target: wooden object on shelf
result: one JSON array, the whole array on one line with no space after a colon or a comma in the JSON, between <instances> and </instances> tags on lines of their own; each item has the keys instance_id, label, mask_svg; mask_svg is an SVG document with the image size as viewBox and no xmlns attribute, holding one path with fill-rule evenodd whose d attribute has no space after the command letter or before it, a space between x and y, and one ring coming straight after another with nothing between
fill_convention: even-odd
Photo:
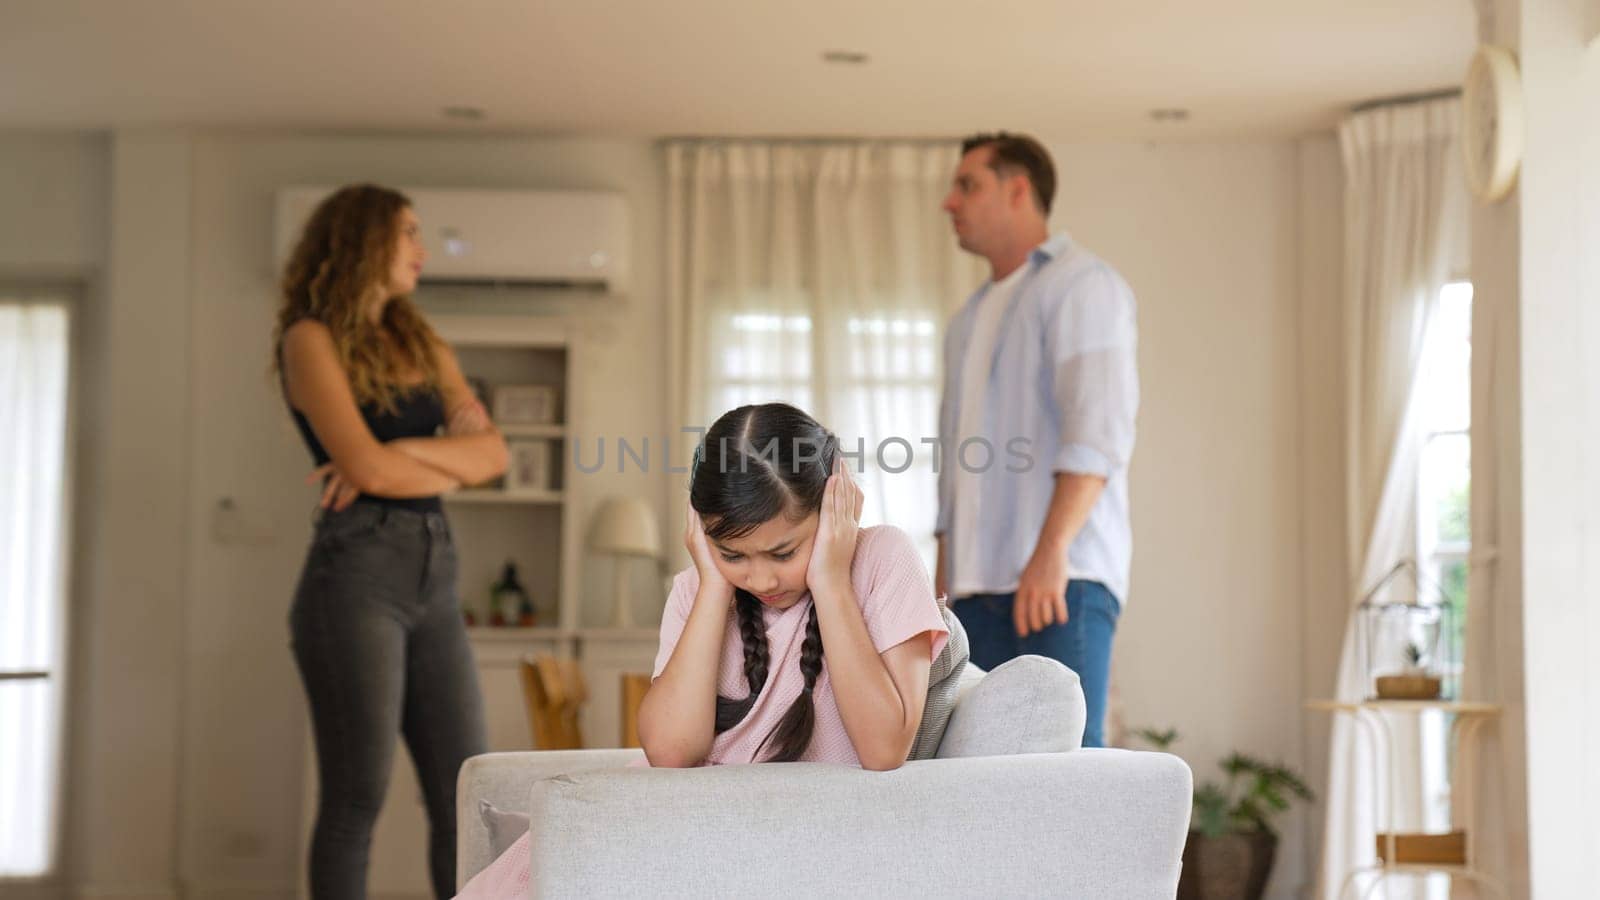
<instances>
[{"instance_id":1,"label":"wooden object on shelf","mask_svg":"<svg viewBox=\"0 0 1600 900\"><path fill-rule=\"evenodd\" d=\"M582 749L583 743L578 718L580 708L589 695L578 661L568 658L539 656L524 659L520 668L534 748L541 750Z\"/></svg>"},{"instance_id":2,"label":"wooden object on shelf","mask_svg":"<svg viewBox=\"0 0 1600 900\"><path fill-rule=\"evenodd\" d=\"M623 673L621 677L621 707L622 735L621 746L631 748L641 747L638 728L638 714L640 706L651 681L651 676L647 673Z\"/></svg>"},{"instance_id":3,"label":"wooden object on shelf","mask_svg":"<svg viewBox=\"0 0 1600 900\"><path fill-rule=\"evenodd\" d=\"M1401 833L1393 835L1395 845L1394 860L1388 860L1389 833L1380 833L1376 835L1377 855L1380 860L1398 865L1415 865L1420 864L1466 866L1467 860L1465 830L1456 830L1445 834Z\"/></svg>"},{"instance_id":4,"label":"wooden object on shelf","mask_svg":"<svg viewBox=\"0 0 1600 900\"><path fill-rule=\"evenodd\" d=\"M1439 698L1441 690L1441 680L1438 676L1420 675L1386 675L1375 678L1378 699L1413 700L1433 700Z\"/></svg>"}]
</instances>

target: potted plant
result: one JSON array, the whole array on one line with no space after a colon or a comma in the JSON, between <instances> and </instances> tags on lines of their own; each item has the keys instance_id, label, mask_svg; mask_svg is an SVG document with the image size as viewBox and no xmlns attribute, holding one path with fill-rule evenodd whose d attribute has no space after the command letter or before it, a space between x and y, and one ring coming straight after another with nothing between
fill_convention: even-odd
<instances>
[{"instance_id":1,"label":"potted plant","mask_svg":"<svg viewBox=\"0 0 1600 900\"><path fill-rule=\"evenodd\" d=\"M1258 900L1262 897L1274 862L1278 837L1269 820L1288 809L1294 799L1312 802L1315 796L1299 775L1288 768L1235 752L1219 762L1227 779L1200 783L1195 788L1193 817L1182 860L1183 866L1177 896L1178 900ZM1146 728L1133 733L1159 750L1167 751L1179 738L1175 729L1160 731Z\"/></svg>"}]
</instances>

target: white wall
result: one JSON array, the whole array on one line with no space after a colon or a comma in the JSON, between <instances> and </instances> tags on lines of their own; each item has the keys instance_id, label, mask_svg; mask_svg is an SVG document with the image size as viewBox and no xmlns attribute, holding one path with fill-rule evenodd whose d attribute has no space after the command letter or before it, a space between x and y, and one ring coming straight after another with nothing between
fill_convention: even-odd
<instances>
[{"instance_id":1,"label":"white wall","mask_svg":"<svg viewBox=\"0 0 1600 900\"><path fill-rule=\"evenodd\" d=\"M204 134L119 136L112 211L120 289L111 299L117 327L142 328L147 314L169 329L164 341L118 331L106 388L126 406L107 447L162 449L151 470L118 465L106 496L154 501L155 517L134 521L126 505L101 530L116 578L96 582L86 652L101 669L75 775L96 797L77 806L90 877L101 894L169 895L178 871L192 889L215 895L288 894L299 861L304 708L287 645L286 608L309 528L304 455L265 374L274 292L269 256L272 194L282 184L366 179L418 185L615 188L628 194L634 213L637 290L622 314L608 317L586 403L604 412L596 427L627 436L664 433L660 173L653 147L643 141L365 137ZM1303 476L1333 476L1328 420L1317 411L1339 397L1329 369L1339 355L1318 340L1338 252L1326 214L1338 177L1330 143L1111 144L1051 141L1061 172L1057 224L1118 266L1139 293L1144 404L1132 483L1136 542L1132 595L1116 641L1115 682L1130 725L1174 725L1185 734L1179 749L1204 779L1231 749L1283 760L1320 780L1299 707L1316 677L1314 615L1306 612L1322 576L1341 567L1316 535L1341 533L1327 493L1303 487ZM1310 869L1303 811L1288 817L1273 896L1290 897ZM273 540L261 546L216 543L208 530L213 505L230 496L247 521L266 524ZM669 541L676 533L666 477L633 473L608 490L643 490L661 506ZM183 409L183 421L143 431L141 410L163 418ZM92 197L94 172L70 179ZM178 465L182 481L154 492ZM146 755L125 759L128 739Z\"/></svg>"},{"instance_id":2,"label":"white wall","mask_svg":"<svg viewBox=\"0 0 1600 900\"><path fill-rule=\"evenodd\" d=\"M1517 188L1498 205L1477 205L1473 218L1474 340L1473 521L1475 552L1491 541L1494 559L1481 561L1471 621L1489 632L1475 641L1485 694L1505 706L1481 791L1486 793L1506 838L1489 859L1517 896L1592 897L1600 893L1593 811L1600 800L1600 661L1593 649L1600 640L1600 519L1600 482L1594 461L1600 457L1600 318L1600 180L1593 163L1600 155L1600 52L1591 42L1600 26L1600 12L1578 3L1501 0L1486 5L1492 16L1488 38L1516 52L1521 68L1525 151Z\"/></svg>"},{"instance_id":3,"label":"white wall","mask_svg":"<svg viewBox=\"0 0 1600 900\"><path fill-rule=\"evenodd\" d=\"M1522 589L1524 611L1530 888L1534 896L1595 896L1600 893L1600 874L1592 863L1599 841L1593 815L1600 796L1600 688L1600 565L1600 385L1600 315L1600 175L1594 163L1600 156L1600 50L1583 45L1600 29L1600 12L1592 4L1523 2L1520 47L1527 101L1527 151L1521 183L1521 282L1520 286Z\"/></svg>"},{"instance_id":4,"label":"white wall","mask_svg":"<svg viewBox=\"0 0 1600 900\"><path fill-rule=\"evenodd\" d=\"M1332 698L1342 642L1353 594L1346 538L1344 363L1343 340L1343 177L1337 141L1330 135L1302 140L1298 145L1299 305L1300 539L1302 562L1299 589L1304 611L1300 636L1302 692L1306 698ZM1325 813L1331 722L1327 713L1303 714L1303 772L1320 798L1306 820L1304 848L1308 891L1319 863Z\"/></svg>"},{"instance_id":5,"label":"white wall","mask_svg":"<svg viewBox=\"0 0 1600 900\"><path fill-rule=\"evenodd\" d=\"M1116 638L1112 667L1123 719L1128 726L1175 726L1183 736L1175 750L1189 761L1198 781L1219 777L1217 761L1233 750L1282 761L1308 774L1300 705L1306 693L1301 665L1302 595L1299 253L1297 214L1299 166L1294 142L1153 144L1049 143L1061 180L1053 223L1111 262L1126 276L1138 298L1142 402L1130 485L1135 547L1130 595ZM1302 832L1308 810L1302 807L1282 821L1284 840L1271 894L1292 897L1310 869Z\"/></svg>"},{"instance_id":6,"label":"white wall","mask_svg":"<svg viewBox=\"0 0 1600 900\"><path fill-rule=\"evenodd\" d=\"M110 163L109 251L104 304L94 325L105 337L93 389L99 412L93 493L81 494L92 556L75 599L75 670L80 673L73 765L74 825L67 848L94 847L93 854L77 855L74 879L90 894L162 896L171 882L172 837L181 813L176 800L180 781L177 733L182 720L183 640L186 556L181 542L188 526L184 510L189 488L187 436L192 425L186 394L188 382L189 142L178 135L131 132L114 138Z\"/></svg>"},{"instance_id":7,"label":"white wall","mask_svg":"<svg viewBox=\"0 0 1600 900\"><path fill-rule=\"evenodd\" d=\"M39 277L78 277L98 271L106 262L108 146L105 138L74 133L0 133L0 275Z\"/></svg>"}]
</instances>

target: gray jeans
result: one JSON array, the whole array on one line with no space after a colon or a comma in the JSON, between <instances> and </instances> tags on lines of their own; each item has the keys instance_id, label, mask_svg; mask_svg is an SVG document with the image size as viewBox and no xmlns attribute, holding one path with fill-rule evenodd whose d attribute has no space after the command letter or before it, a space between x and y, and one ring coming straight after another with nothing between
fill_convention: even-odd
<instances>
[{"instance_id":1,"label":"gray jeans","mask_svg":"<svg viewBox=\"0 0 1600 900\"><path fill-rule=\"evenodd\" d=\"M403 735L417 772L430 822L430 870L435 894L442 899L454 895L456 778L463 761L486 750L483 702L455 588L458 561L445 516L358 502L341 512L320 514L289 617L293 651L310 705L319 772L318 812L310 850L309 881L313 900L364 899L371 834L387 790L398 735Z\"/></svg>"}]
</instances>

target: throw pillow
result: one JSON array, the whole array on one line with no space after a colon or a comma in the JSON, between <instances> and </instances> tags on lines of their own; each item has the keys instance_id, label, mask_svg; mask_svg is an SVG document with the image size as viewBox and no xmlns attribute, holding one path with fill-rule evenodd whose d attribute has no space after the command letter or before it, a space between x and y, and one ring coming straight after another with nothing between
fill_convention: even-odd
<instances>
[{"instance_id":1,"label":"throw pillow","mask_svg":"<svg viewBox=\"0 0 1600 900\"><path fill-rule=\"evenodd\" d=\"M959 620L941 600L940 611L949 632L949 638L930 668L929 686L921 723L907 760L931 759L935 756L952 713L970 656L968 638Z\"/></svg>"},{"instance_id":2,"label":"throw pillow","mask_svg":"<svg viewBox=\"0 0 1600 900\"><path fill-rule=\"evenodd\" d=\"M513 844L528 832L530 820L528 814L499 809L486 799L480 801L480 813L488 834L492 857L497 859Z\"/></svg>"},{"instance_id":3,"label":"throw pillow","mask_svg":"<svg viewBox=\"0 0 1600 900\"><path fill-rule=\"evenodd\" d=\"M951 716L937 754L939 758L969 757L1059 752L1080 749L1085 720L1085 703L1077 674L1054 659L1027 654L1013 659L989 672L959 700Z\"/></svg>"}]
</instances>

